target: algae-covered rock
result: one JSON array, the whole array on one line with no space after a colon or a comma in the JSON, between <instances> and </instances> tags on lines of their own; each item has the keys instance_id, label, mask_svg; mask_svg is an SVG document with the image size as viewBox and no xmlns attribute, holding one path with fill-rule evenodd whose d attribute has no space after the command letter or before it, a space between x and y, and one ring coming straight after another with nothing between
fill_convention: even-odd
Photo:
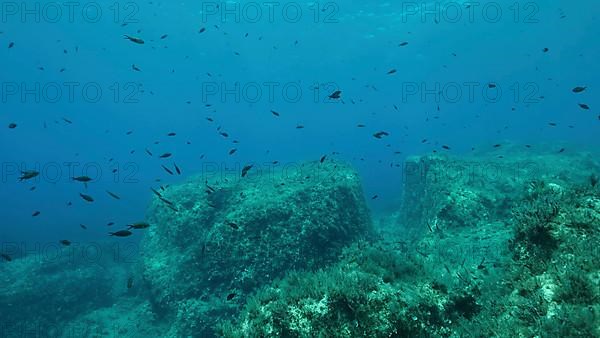
<instances>
[{"instance_id":1,"label":"algae-covered rock","mask_svg":"<svg viewBox=\"0 0 600 338\"><path fill-rule=\"evenodd\" d=\"M416 222L398 226L396 235L387 226L384 238L351 246L337 264L316 272L291 273L249 297L239 318L220 325L221 334L227 337L260 337L265 336L312 337L600 337L600 187L595 175L600 167L585 155L564 156L559 153L534 156L536 170L490 182L466 179L442 180L438 179L449 158L437 156L425 157L429 167L426 181L407 182L408 192L420 197L408 204L419 211L404 216ZM422 225L419 237L407 236L405 228ZM513 157L502 155L508 164L522 159L518 153ZM462 166L473 160L454 158L454 165Z\"/></svg>"},{"instance_id":2,"label":"algae-covered rock","mask_svg":"<svg viewBox=\"0 0 600 338\"><path fill-rule=\"evenodd\" d=\"M344 245L370 232L371 223L358 175L346 165L328 160L322 163L308 163L298 167L292 174L267 173L250 170L243 178L215 181L199 177L181 185L167 188L161 192L162 199L156 198L149 210L147 219L152 225L143 241L144 254L142 260L144 274L156 306L178 316L184 316L179 304L194 298L196 312L203 312L201 302L216 294L229 308L238 301L239 296L282 275L291 269L311 269L323 266L336 258ZM239 295L228 302L225 298L230 292Z\"/></svg>"},{"instance_id":3,"label":"algae-covered rock","mask_svg":"<svg viewBox=\"0 0 600 338\"><path fill-rule=\"evenodd\" d=\"M14 337L35 336L73 336L72 332L85 329L80 325L75 327L68 324L81 315L102 306L110 306L125 290L125 277L122 283L117 283L120 276L125 276L127 266L115 261L115 246L111 244L98 244L84 245L80 243L72 243L70 247L62 247L57 243L44 243L22 257L0 264L0 293L1 315L0 336Z\"/></svg>"},{"instance_id":4,"label":"algae-covered rock","mask_svg":"<svg viewBox=\"0 0 600 338\"><path fill-rule=\"evenodd\" d=\"M481 309L469 318L462 316L459 327L451 328L455 335L482 333L493 336L553 336L560 337L598 336L600 328L600 252L597 248L600 241L600 216L597 203L600 193L596 178L600 168L597 158L585 153L566 154L558 151L540 153L529 151L526 156L521 150L460 158L434 155L413 159L422 167L422 172L407 181L405 198L412 195L415 199L405 199L402 219L420 235L413 248L415 260L423 266L423 279L430 278L452 290L463 290L464 300L456 303L463 308ZM473 170L486 164L499 167L501 174L490 176L484 171ZM505 328L512 327L513 333Z\"/></svg>"},{"instance_id":5,"label":"algae-covered rock","mask_svg":"<svg viewBox=\"0 0 600 338\"><path fill-rule=\"evenodd\" d=\"M412 310L409 305L412 293L405 292L395 283L404 278L408 279L414 272L409 265L404 263L400 255L382 252L363 243L347 249L340 263L327 269L315 272L293 273L269 286L264 288L249 298L238 321L234 323L223 323L220 327L220 335L227 337L382 337L391 335L402 336L419 336L420 324L412 319ZM389 276L384 282L383 275Z\"/></svg>"},{"instance_id":6,"label":"algae-covered rock","mask_svg":"<svg viewBox=\"0 0 600 338\"><path fill-rule=\"evenodd\" d=\"M401 223L420 232L429 231L428 226L437 226L441 228L470 227L484 226L492 222L504 222L512 216L511 210L521 198L524 186L536 181L544 181L551 185L565 186L573 182L583 182L593 173L598 172L600 164L593 155L585 152L571 153L543 150L539 151L521 146L505 146L494 151L477 153L466 156L453 156L437 154L411 157L407 160L405 174L406 178L402 209Z\"/></svg>"}]
</instances>

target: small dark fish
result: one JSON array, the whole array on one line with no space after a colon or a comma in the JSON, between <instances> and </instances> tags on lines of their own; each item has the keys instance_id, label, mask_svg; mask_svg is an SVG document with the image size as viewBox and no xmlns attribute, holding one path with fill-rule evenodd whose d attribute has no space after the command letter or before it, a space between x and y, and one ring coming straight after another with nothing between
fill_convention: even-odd
<instances>
[{"instance_id":1,"label":"small dark fish","mask_svg":"<svg viewBox=\"0 0 600 338\"><path fill-rule=\"evenodd\" d=\"M131 289L133 286L133 277L129 277L127 281L127 289Z\"/></svg>"},{"instance_id":2,"label":"small dark fish","mask_svg":"<svg viewBox=\"0 0 600 338\"><path fill-rule=\"evenodd\" d=\"M137 66L134 64L132 64L132 69L135 71L141 72L141 69Z\"/></svg>"},{"instance_id":3,"label":"small dark fish","mask_svg":"<svg viewBox=\"0 0 600 338\"><path fill-rule=\"evenodd\" d=\"M559 153L561 153L565 151L565 148L561 148L558 152Z\"/></svg>"},{"instance_id":4,"label":"small dark fish","mask_svg":"<svg viewBox=\"0 0 600 338\"><path fill-rule=\"evenodd\" d=\"M171 132L166 135L170 137L176 136L176 133L175 132Z\"/></svg>"},{"instance_id":5,"label":"small dark fish","mask_svg":"<svg viewBox=\"0 0 600 338\"><path fill-rule=\"evenodd\" d=\"M496 84L492 83L489 83L488 86L488 88L496 88Z\"/></svg>"},{"instance_id":6,"label":"small dark fish","mask_svg":"<svg viewBox=\"0 0 600 338\"><path fill-rule=\"evenodd\" d=\"M548 122L549 126L555 127L558 125L556 123L550 122L549 123Z\"/></svg>"},{"instance_id":7,"label":"small dark fish","mask_svg":"<svg viewBox=\"0 0 600 338\"><path fill-rule=\"evenodd\" d=\"M236 223L232 222L227 222L228 225L232 228L236 230L240 229L239 228L239 227Z\"/></svg>"},{"instance_id":8,"label":"small dark fish","mask_svg":"<svg viewBox=\"0 0 600 338\"><path fill-rule=\"evenodd\" d=\"M549 48L543 48L542 52L543 51L545 53L549 51Z\"/></svg>"},{"instance_id":9,"label":"small dark fish","mask_svg":"<svg viewBox=\"0 0 600 338\"><path fill-rule=\"evenodd\" d=\"M280 115L281 114L276 111L272 110L271 109L271 113L275 116L279 117Z\"/></svg>"},{"instance_id":10,"label":"small dark fish","mask_svg":"<svg viewBox=\"0 0 600 338\"><path fill-rule=\"evenodd\" d=\"M402 47L408 45L408 42L403 42L398 45Z\"/></svg>"},{"instance_id":11,"label":"small dark fish","mask_svg":"<svg viewBox=\"0 0 600 338\"><path fill-rule=\"evenodd\" d=\"M229 155L233 155L237 150L238 149L234 148L229 151Z\"/></svg>"},{"instance_id":12,"label":"small dark fish","mask_svg":"<svg viewBox=\"0 0 600 338\"><path fill-rule=\"evenodd\" d=\"M175 207L171 205L167 205L168 208L177 213L178 212L180 211Z\"/></svg>"},{"instance_id":13,"label":"small dark fish","mask_svg":"<svg viewBox=\"0 0 600 338\"><path fill-rule=\"evenodd\" d=\"M90 177L86 176L81 176L77 177L73 177L73 180L76 181L80 182L85 183L92 181L92 179Z\"/></svg>"},{"instance_id":14,"label":"small dark fish","mask_svg":"<svg viewBox=\"0 0 600 338\"><path fill-rule=\"evenodd\" d=\"M137 222L128 225L128 229L145 229L151 226L150 225L150 224L146 222Z\"/></svg>"},{"instance_id":15,"label":"small dark fish","mask_svg":"<svg viewBox=\"0 0 600 338\"><path fill-rule=\"evenodd\" d=\"M164 35L163 35L159 38L162 40L167 38L169 36L166 34Z\"/></svg>"},{"instance_id":16,"label":"small dark fish","mask_svg":"<svg viewBox=\"0 0 600 338\"><path fill-rule=\"evenodd\" d=\"M362 124L357 124L358 129L359 128L363 128L367 126L363 124Z\"/></svg>"},{"instance_id":17,"label":"small dark fish","mask_svg":"<svg viewBox=\"0 0 600 338\"><path fill-rule=\"evenodd\" d=\"M375 195L370 199L374 200L378 198L378 195Z\"/></svg>"},{"instance_id":18,"label":"small dark fish","mask_svg":"<svg viewBox=\"0 0 600 338\"><path fill-rule=\"evenodd\" d=\"M201 27L198 33L202 33L206 31L206 28L202 27L202 29Z\"/></svg>"},{"instance_id":19,"label":"small dark fish","mask_svg":"<svg viewBox=\"0 0 600 338\"><path fill-rule=\"evenodd\" d=\"M85 194L79 193L80 197L86 201L92 203L90 202L94 202L94 199L90 196Z\"/></svg>"},{"instance_id":20,"label":"small dark fish","mask_svg":"<svg viewBox=\"0 0 600 338\"><path fill-rule=\"evenodd\" d=\"M229 137L229 134L225 132L220 132L220 136L221 135L225 138Z\"/></svg>"},{"instance_id":21,"label":"small dark fish","mask_svg":"<svg viewBox=\"0 0 600 338\"><path fill-rule=\"evenodd\" d=\"M14 123L10 123L8 126L9 129L15 129L17 126L18 125Z\"/></svg>"},{"instance_id":22,"label":"small dark fish","mask_svg":"<svg viewBox=\"0 0 600 338\"><path fill-rule=\"evenodd\" d=\"M175 174L169 169L163 165L161 165L161 166L168 174L173 175Z\"/></svg>"},{"instance_id":23,"label":"small dark fish","mask_svg":"<svg viewBox=\"0 0 600 338\"><path fill-rule=\"evenodd\" d=\"M579 105L582 109L587 110L591 109L590 108L587 104L580 103Z\"/></svg>"},{"instance_id":24,"label":"small dark fish","mask_svg":"<svg viewBox=\"0 0 600 338\"><path fill-rule=\"evenodd\" d=\"M496 144L492 147L497 148L501 147L501 144Z\"/></svg>"},{"instance_id":25,"label":"small dark fish","mask_svg":"<svg viewBox=\"0 0 600 338\"><path fill-rule=\"evenodd\" d=\"M160 198L163 196L156 190L152 188L150 188L152 192Z\"/></svg>"},{"instance_id":26,"label":"small dark fish","mask_svg":"<svg viewBox=\"0 0 600 338\"><path fill-rule=\"evenodd\" d=\"M131 232L127 230L119 230L121 231L114 232L110 232L109 234L110 236L121 237L127 237L133 234Z\"/></svg>"},{"instance_id":27,"label":"small dark fish","mask_svg":"<svg viewBox=\"0 0 600 338\"><path fill-rule=\"evenodd\" d=\"M396 73L398 71L396 69L392 69L387 72L388 75Z\"/></svg>"},{"instance_id":28,"label":"small dark fish","mask_svg":"<svg viewBox=\"0 0 600 338\"><path fill-rule=\"evenodd\" d=\"M587 87L578 86L572 89L573 94L574 93L580 93L586 90Z\"/></svg>"},{"instance_id":29,"label":"small dark fish","mask_svg":"<svg viewBox=\"0 0 600 338\"><path fill-rule=\"evenodd\" d=\"M252 165L247 165L243 167L241 173L241 177L245 177L250 169L254 166Z\"/></svg>"},{"instance_id":30,"label":"small dark fish","mask_svg":"<svg viewBox=\"0 0 600 338\"><path fill-rule=\"evenodd\" d=\"M80 227L85 230L87 230L87 226L83 224L80 224Z\"/></svg>"},{"instance_id":31,"label":"small dark fish","mask_svg":"<svg viewBox=\"0 0 600 338\"><path fill-rule=\"evenodd\" d=\"M228 300L226 301L231 301L236 295L236 293L232 293L228 294L226 299Z\"/></svg>"},{"instance_id":32,"label":"small dark fish","mask_svg":"<svg viewBox=\"0 0 600 338\"><path fill-rule=\"evenodd\" d=\"M165 153L161 155L160 154L160 158L168 158L172 156L172 154L170 153Z\"/></svg>"},{"instance_id":33,"label":"small dark fish","mask_svg":"<svg viewBox=\"0 0 600 338\"><path fill-rule=\"evenodd\" d=\"M9 255L5 254L0 254L0 257L6 261L9 262L13 261L12 260L12 259Z\"/></svg>"},{"instance_id":34,"label":"small dark fish","mask_svg":"<svg viewBox=\"0 0 600 338\"><path fill-rule=\"evenodd\" d=\"M450 147L446 145L442 145L442 148L448 150L452 149Z\"/></svg>"},{"instance_id":35,"label":"small dark fish","mask_svg":"<svg viewBox=\"0 0 600 338\"><path fill-rule=\"evenodd\" d=\"M8 46L8 50L9 49L13 48L15 44L13 43L15 42L10 42Z\"/></svg>"},{"instance_id":36,"label":"small dark fish","mask_svg":"<svg viewBox=\"0 0 600 338\"><path fill-rule=\"evenodd\" d=\"M40 211L36 211L32 213L32 217L36 217L40 215L41 213Z\"/></svg>"},{"instance_id":37,"label":"small dark fish","mask_svg":"<svg viewBox=\"0 0 600 338\"><path fill-rule=\"evenodd\" d=\"M330 95L329 96L330 99L337 99L341 98L341 94L342 92L338 90L336 91L335 91Z\"/></svg>"},{"instance_id":38,"label":"small dark fish","mask_svg":"<svg viewBox=\"0 0 600 338\"><path fill-rule=\"evenodd\" d=\"M114 222L111 222L107 223L107 226L111 226L115 224Z\"/></svg>"},{"instance_id":39,"label":"small dark fish","mask_svg":"<svg viewBox=\"0 0 600 338\"><path fill-rule=\"evenodd\" d=\"M304 129L305 128L304 125L298 125L297 124L296 129Z\"/></svg>"},{"instance_id":40,"label":"small dark fish","mask_svg":"<svg viewBox=\"0 0 600 338\"><path fill-rule=\"evenodd\" d=\"M107 190L106 189L107 194L114 198L114 199L119 200L121 199L120 196L117 195Z\"/></svg>"},{"instance_id":41,"label":"small dark fish","mask_svg":"<svg viewBox=\"0 0 600 338\"><path fill-rule=\"evenodd\" d=\"M174 203L162 197L159 198L159 199L166 204L170 206L174 206Z\"/></svg>"},{"instance_id":42,"label":"small dark fish","mask_svg":"<svg viewBox=\"0 0 600 338\"><path fill-rule=\"evenodd\" d=\"M181 175L181 171L179 167L174 163L174 166L176 171L178 175Z\"/></svg>"},{"instance_id":43,"label":"small dark fish","mask_svg":"<svg viewBox=\"0 0 600 338\"><path fill-rule=\"evenodd\" d=\"M61 240L58 242L64 246L70 246L71 244L72 243L68 240Z\"/></svg>"},{"instance_id":44,"label":"small dark fish","mask_svg":"<svg viewBox=\"0 0 600 338\"><path fill-rule=\"evenodd\" d=\"M39 172L35 171L22 171L21 174L20 181L28 180L37 177L39 174Z\"/></svg>"},{"instance_id":45,"label":"small dark fish","mask_svg":"<svg viewBox=\"0 0 600 338\"><path fill-rule=\"evenodd\" d=\"M145 149L145 151L148 155L152 157L154 155L147 149Z\"/></svg>"},{"instance_id":46,"label":"small dark fish","mask_svg":"<svg viewBox=\"0 0 600 338\"><path fill-rule=\"evenodd\" d=\"M325 155L320 158L320 163L323 163L325 161L327 156Z\"/></svg>"},{"instance_id":47,"label":"small dark fish","mask_svg":"<svg viewBox=\"0 0 600 338\"><path fill-rule=\"evenodd\" d=\"M63 117L62 120L68 124L72 124L73 122L72 121L68 119Z\"/></svg>"},{"instance_id":48,"label":"small dark fish","mask_svg":"<svg viewBox=\"0 0 600 338\"><path fill-rule=\"evenodd\" d=\"M144 40L141 39L136 37L132 37L127 35L124 35L124 38L129 40L129 41L133 42L137 44L143 44L145 43Z\"/></svg>"},{"instance_id":49,"label":"small dark fish","mask_svg":"<svg viewBox=\"0 0 600 338\"><path fill-rule=\"evenodd\" d=\"M373 136L376 138L380 139L384 136L389 136L389 133L384 131L380 131L376 133Z\"/></svg>"}]
</instances>

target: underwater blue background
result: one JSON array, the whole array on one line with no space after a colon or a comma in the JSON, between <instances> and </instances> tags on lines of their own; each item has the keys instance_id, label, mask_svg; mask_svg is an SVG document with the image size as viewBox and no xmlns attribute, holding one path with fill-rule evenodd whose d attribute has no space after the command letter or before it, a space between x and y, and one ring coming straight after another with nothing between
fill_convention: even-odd
<instances>
[{"instance_id":1,"label":"underwater blue background","mask_svg":"<svg viewBox=\"0 0 600 338\"><path fill-rule=\"evenodd\" d=\"M373 212L390 210L399 206L405 156L434 151L459 154L492 147L495 143L538 144L545 142L565 142L565 152L598 147L598 104L597 95L600 50L597 0L576 1L517 1L521 13L516 21L509 8L513 2L497 2L504 11L498 23L488 23L478 11L471 23L465 17L457 22L403 14L402 2L336 2L316 19L308 3L297 3L305 11L298 23L286 22L278 10L273 21L224 20L218 15L203 15L201 2L138 2L115 17L108 4L99 4L104 13L97 23L85 22L78 11L72 23L64 17L56 23L3 14L0 29L2 100L0 108L0 148L2 167L0 239L4 242L56 241L67 238L73 241L104 239L109 230L143 219L152 194L148 187L177 183L215 163L239 170L244 164L278 161L282 164L319 159L322 155L347 160L359 170ZM299 102L293 102L276 90L273 101L263 95L257 102L205 94L203 88L214 85L233 88L235 84L296 83L303 90ZM430 89L436 85L461 84L468 82L479 84L473 101L464 92L456 102L418 94L402 99L405 86L425 84ZM54 103L43 95L38 104L31 95L19 98L24 86L57 84L63 88L63 96ZM90 102L76 89L73 101L65 97L67 82L96 84L103 92L99 102ZM48 172L32 182L18 182L18 169L48 168ZM479 91L494 82L504 92L499 102L487 102ZM73 174L95 177L87 188L71 179L68 162L79 163ZM172 167L173 161L183 170L182 176L169 176L159 165ZM125 34L145 39L141 46L123 38ZM342 90L342 100L326 99L335 90ZM78 193L93 195L95 203L83 202ZM97 178L94 171L82 172L84 164L101 170ZM7 94L8 86L19 86L18 95ZM572 87L587 86L585 93L573 94ZM158 154L173 152L171 159L159 160ZM224 139L216 130L220 125L230 136ZM391 135L378 139L372 135L385 130ZM105 190L118 194L122 200L112 199ZM56 166L61 169L56 180L52 179ZM579 108L580 102L589 105L589 111ZM227 154L233 147L239 149L233 156ZM14 129L5 128L10 123L19 125Z\"/></svg>"}]
</instances>

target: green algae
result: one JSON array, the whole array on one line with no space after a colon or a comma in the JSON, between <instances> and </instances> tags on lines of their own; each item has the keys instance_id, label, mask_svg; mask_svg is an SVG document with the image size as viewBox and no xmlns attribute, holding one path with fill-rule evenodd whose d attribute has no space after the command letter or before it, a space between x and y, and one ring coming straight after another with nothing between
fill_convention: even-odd
<instances>
[{"instance_id":1,"label":"green algae","mask_svg":"<svg viewBox=\"0 0 600 338\"><path fill-rule=\"evenodd\" d=\"M407 182L404 207L400 213L383 219L384 239L351 247L336 266L317 272L296 273L263 289L249 298L239 318L221 325L221 334L230 337L287 336L302 337L392 336L401 337L463 337L470 336L531 337L576 337L600 335L600 220L600 190L589 177L600 168L589 154L560 155L551 153L524 156L517 152L499 162L497 154L479 155L479 165L504 166L504 174L486 178L461 169L462 175L457 175L456 168L473 167L473 158L453 158L436 155L414 158L412 163L418 163L424 170ZM402 225L413 231L392 231ZM389 264L374 264L378 261L396 262Z\"/></svg>"},{"instance_id":2,"label":"green algae","mask_svg":"<svg viewBox=\"0 0 600 338\"><path fill-rule=\"evenodd\" d=\"M83 336L240 337L284 336L289 337L461 337L484 336L511 337L600 337L600 188L592 178L600 172L598 163L591 154L523 153L508 147L501 152L463 157L432 155L411 158L408 163L413 169L407 177L403 205L396 213L376 217L373 228L357 173L341 162L304 163L302 172L292 176L250 175L245 178L207 182L216 192L206 193L206 179L197 177L184 184L167 188L162 195L177 206L177 213L158 200L153 201L147 214L150 226L142 243L143 251L137 264L119 264L106 257L100 262L71 262L65 257L49 262L26 256L1 265L0 302L16 309L3 314L3 323L36 323L52 336L73 336L75 327ZM125 288L129 276L135 276L134 289ZM229 301L225 298L232 292L237 295Z\"/></svg>"},{"instance_id":3,"label":"green algae","mask_svg":"<svg viewBox=\"0 0 600 338\"><path fill-rule=\"evenodd\" d=\"M168 188L162 196L176 205L179 212L174 212L157 199L150 208L147 220L152 224L143 243L145 253L142 257L143 273L157 311L166 317L175 317L178 323L189 322L184 318L213 318L218 314L234 312L241 296L229 301L224 300L229 292L244 295L292 270L303 269L315 269L336 261L343 248L352 242L371 233L371 222L358 176L350 167L341 163L327 161L323 163L307 163L301 166L301 173L283 177L249 175L242 179L206 183L199 177L185 184ZM180 325L184 329L177 334L190 334L195 326ZM211 297L221 299L214 302L210 301Z\"/></svg>"}]
</instances>

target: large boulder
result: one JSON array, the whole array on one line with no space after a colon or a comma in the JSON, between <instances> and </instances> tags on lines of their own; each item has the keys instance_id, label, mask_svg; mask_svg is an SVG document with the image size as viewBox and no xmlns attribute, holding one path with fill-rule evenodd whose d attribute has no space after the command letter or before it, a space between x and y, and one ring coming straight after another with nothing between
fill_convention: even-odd
<instances>
[{"instance_id":1,"label":"large boulder","mask_svg":"<svg viewBox=\"0 0 600 338\"><path fill-rule=\"evenodd\" d=\"M127 265L115 261L115 243L73 243L68 247L62 247L57 243L44 243L37 246L26 255L9 260L5 258L0 261L0 336L4 337L31 336L44 336L61 337L86 328L81 325L75 327L68 325L83 314L101 307L110 306L126 293ZM25 247L9 247L16 252L23 252Z\"/></svg>"},{"instance_id":2,"label":"large boulder","mask_svg":"<svg viewBox=\"0 0 600 338\"><path fill-rule=\"evenodd\" d=\"M492 222L504 222L511 217L511 210L521 198L523 186L540 182L546 182L561 185L587 180L600 166L594 155L584 152L575 153L557 150L556 146L537 146L538 150L521 146L505 145L491 152L474 153L468 156L455 157L437 154L411 157L407 159L405 174L405 188L399 222L421 234L436 228L481 227Z\"/></svg>"},{"instance_id":3,"label":"large boulder","mask_svg":"<svg viewBox=\"0 0 600 338\"><path fill-rule=\"evenodd\" d=\"M407 182L406 197L415 196L414 201L407 198L404 217L413 221L405 226L421 231L418 237L407 236L406 227L398 226L398 218L390 217L380 240L360 242L348 248L339 263L317 272L292 273L251 295L237 319L220 324L220 335L227 337L472 337L600 337L600 193L598 157L556 151L525 155L521 152L513 150L464 158L439 156L424 156L417 159L424 169L417 179ZM486 164L503 165L504 175L489 176L466 171L460 176L461 168L476 168Z\"/></svg>"},{"instance_id":4,"label":"large boulder","mask_svg":"<svg viewBox=\"0 0 600 338\"><path fill-rule=\"evenodd\" d=\"M195 308L202 312L204 307L201 303L215 297L221 299L225 307L235 304L244 294L281 276L290 270L319 268L335 260L344 246L358 238L370 234L371 222L357 173L344 164L330 160L299 165L292 171L262 172L253 167L243 177L239 174L233 179L209 180L205 177L197 177L184 184L163 189L150 206L147 219L151 225L143 241L142 268L154 303L160 314L181 317L183 311L189 312L189 301L199 303Z\"/></svg>"}]
</instances>

